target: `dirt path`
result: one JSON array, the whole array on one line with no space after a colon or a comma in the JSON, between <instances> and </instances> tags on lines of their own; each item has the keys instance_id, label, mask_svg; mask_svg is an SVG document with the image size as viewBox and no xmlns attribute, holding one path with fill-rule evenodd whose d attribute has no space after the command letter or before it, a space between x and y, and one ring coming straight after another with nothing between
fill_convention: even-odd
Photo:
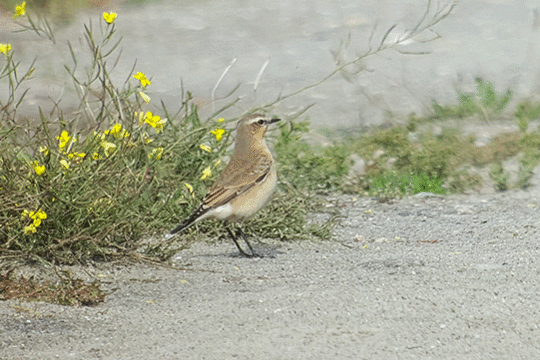
<instances>
[{"instance_id":1,"label":"dirt path","mask_svg":"<svg viewBox=\"0 0 540 360\"><path fill-rule=\"evenodd\" d=\"M103 304L93 307L67 307L38 303L0 302L0 359L9 359L401 359L540 359L540 193L536 191L477 196L417 197L386 204L367 199L341 198L339 203L346 217L338 229L335 242L259 243L259 250L270 255L259 260L236 257L234 246L228 242L215 244L199 243L178 254L175 263L181 270L142 266L97 268L88 270L106 282L109 289L116 289Z\"/></svg>"}]
</instances>

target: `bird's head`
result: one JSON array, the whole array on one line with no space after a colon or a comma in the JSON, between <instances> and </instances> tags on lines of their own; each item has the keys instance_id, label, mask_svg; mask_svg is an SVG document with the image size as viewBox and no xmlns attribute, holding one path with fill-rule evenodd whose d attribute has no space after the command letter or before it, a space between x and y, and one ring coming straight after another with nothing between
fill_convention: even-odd
<instances>
[{"instance_id":1,"label":"bird's head","mask_svg":"<svg viewBox=\"0 0 540 360\"><path fill-rule=\"evenodd\" d=\"M276 122L281 120L277 118L268 118L267 116L260 114L251 114L245 116L238 122L237 127L237 143L245 141L250 142L254 142L263 141L264 137L269 125Z\"/></svg>"}]
</instances>

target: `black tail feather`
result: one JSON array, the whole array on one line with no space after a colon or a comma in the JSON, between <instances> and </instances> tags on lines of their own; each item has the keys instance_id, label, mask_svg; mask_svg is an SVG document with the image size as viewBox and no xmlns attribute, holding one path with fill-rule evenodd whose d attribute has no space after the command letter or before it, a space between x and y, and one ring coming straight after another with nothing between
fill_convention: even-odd
<instances>
[{"instance_id":1,"label":"black tail feather","mask_svg":"<svg viewBox=\"0 0 540 360\"><path fill-rule=\"evenodd\" d=\"M195 223L199 218L201 216L206 213L209 209L210 208L204 208L202 203L196 211L195 211L179 225L170 232L170 235L173 235L186 229Z\"/></svg>"}]
</instances>

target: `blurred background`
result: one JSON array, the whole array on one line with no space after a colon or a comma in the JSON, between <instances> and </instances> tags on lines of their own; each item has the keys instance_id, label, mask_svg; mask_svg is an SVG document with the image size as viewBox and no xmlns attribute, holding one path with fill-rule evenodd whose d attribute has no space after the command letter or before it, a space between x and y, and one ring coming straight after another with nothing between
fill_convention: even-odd
<instances>
[{"instance_id":1,"label":"blurred background","mask_svg":"<svg viewBox=\"0 0 540 360\"><path fill-rule=\"evenodd\" d=\"M35 69L24 108L27 117L38 113L38 106L48 110L59 98L61 107L67 111L79 101L64 66L72 62L67 42L71 42L76 53L83 51L83 23L99 28L103 11L119 13L115 23L117 34L122 36L122 54L113 73L119 82L129 78L135 62L135 70L145 73L153 82L148 92L155 107L161 98L169 108L181 102L182 88L192 93L204 117L238 97L242 98L223 115L233 117L253 107L257 107L318 81L336 68L334 55L342 43L341 55L350 60L366 52L370 44L376 47L391 26L396 25L386 40L395 41L416 25L426 10L428 2L424 0L331 1L299 0L292 2L269 0L186 0L66 1L44 0L27 1L27 7L37 8L50 19L56 35L55 44L28 32L15 32L20 29L11 16L19 1L0 1L0 43L11 43L16 60L25 68L36 58ZM285 118L314 103L307 113L314 127L355 127L405 119L412 111L420 115L430 110L433 98L442 104L456 102L457 91L475 91L477 76L494 83L498 91L513 90L513 102L525 99L538 99L540 94L540 3L536 0L470 0L457 3L450 15L420 37L401 45L400 52L389 50L363 60L358 74L338 74L322 84L276 105L270 112ZM431 13L451 4L444 0L431 2ZM410 56L402 52L423 53Z\"/></svg>"}]
</instances>

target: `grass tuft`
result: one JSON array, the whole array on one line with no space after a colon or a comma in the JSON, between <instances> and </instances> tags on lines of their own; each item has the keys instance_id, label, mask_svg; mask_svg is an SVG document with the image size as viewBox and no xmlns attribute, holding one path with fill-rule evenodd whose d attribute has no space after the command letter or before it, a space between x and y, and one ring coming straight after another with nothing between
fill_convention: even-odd
<instances>
[{"instance_id":1,"label":"grass tuft","mask_svg":"<svg viewBox=\"0 0 540 360\"><path fill-rule=\"evenodd\" d=\"M436 101L432 99L432 107L433 115L427 118L430 120L439 119L461 119L478 115L488 121L495 116L501 113L507 107L513 96L512 91L508 89L503 93L497 93L492 82L486 81L479 76L476 80L476 92L472 93L458 92L458 105L441 105Z\"/></svg>"}]
</instances>

